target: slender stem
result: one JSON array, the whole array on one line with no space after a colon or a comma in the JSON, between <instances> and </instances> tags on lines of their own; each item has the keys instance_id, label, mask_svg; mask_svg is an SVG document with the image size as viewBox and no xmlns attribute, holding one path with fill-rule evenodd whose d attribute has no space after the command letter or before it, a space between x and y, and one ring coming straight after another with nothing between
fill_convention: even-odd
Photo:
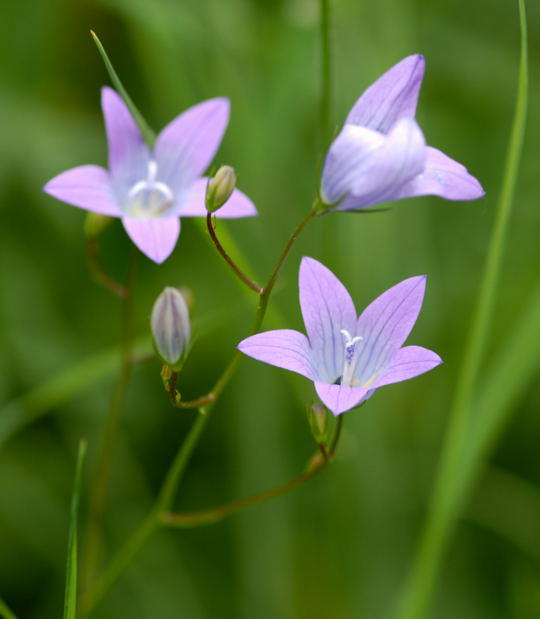
<instances>
[{"instance_id":1,"label":"slender stem","mask_svg":"<svg viewBox=\"0 0 540 619\"><path fill-rule=\"evenodd\" d=\"M121 299L125 299L127 295L127 291L125 286L111 277L104 267L99 257L98 248L96 239L87 239L86 244L88 262L91 273L96 282L103 286L113 294Z\"/></svg>"},{"instance_id":2,"label":"slender stem","mask_svg":"<svg viewBox=\"0 0 540 619\"><path fill-rule=\"evenodd\" d=\"M442 558L464 499L464 488L459 482L462 476L461 468L465 457L470 427L470 418L474 393L489 336L493 311L496 300L500 269L516 183L525 129L528 89L527 46L527 32L525 6L524 0L518 0L521 36L521 49L517 96L513 123L500 196L477 303L456 388L450 419L431 502L431 507L410 580L397 615L401 619L420 619L426 616L428 607L436 581Z\"/></svg>"},{"instance_id":3,"label":"slender stem","mask_svg":"<svg viewBox=\"0 0 540 619\"><path fill-rule=\"evenodd\" d=\"M82 579L82 591L86 593L90 590L101 555L101 529L108 493L112 463L115 453L121 413L132 369L131 357L132 335L132 290L135 271L136 250L134 249L131 257L127 284L126 288L127 293L123 300L122 339L122 349L119 375L113 391L107 416L99 455L90 496L90 503L88 521L85 539L85 554L83 562Z\"/></svg>"},{"instance_id":4,"label":"slender stem","mask_svg":"<svg viewBox=\"0 0 540 619\"><path fill-rule=\"evenodd\" d=\"M183 409L196 409L207 405L212 403L216 398L216 397L212 392L200 397L193 400L185 401L178 399L178 392L175 392L175 394L171 394L171 398L173 406Z\"/></svg>"},{"instance_id":5,"label":"slender stem","mask_svg":"<svg viewBox=\"0 0 540 619\"><path fill-rule=\"evenodd\" d=\"M321 91L320 114L320 125L321 149L325 149L331 137L332 128L331 123L331 92L332 88L331 59L331 47L330 0L320 0L320 12L321 16L320 25L321 49Z\"/></svg>"},{"instance_id":6,"label":"slender stem","mask_svg":"<svg viewBox=\"0 0 540 619\"><path fill-rule=\"evenodd\" d=\"M132 562L138 552L162 521L163 513L168 512L175 493L193 452L197 446L215 404L221 393L232 377L240 360L240 352L236 350L226 368L207 397L213 396L212 402L205 407L200 408L198 416L181 446L166 476L161 491L151 512L136 530L117 554L97 582L87 601L85 608L87 613L99 602ZM260 300L251 333L256 333L261 326L268 304L268 300L284 262L300 233L317 214L313 211L297 225L285 246L260 296Z\"/></svg>"},{"instance_id":7,"label":"slender stem","mask_svg":"<svg viewBox=\"0 0 540 619\"><path fill-rule=\"evenodd\" d=\"M257 493L242 499L226 503L216 507L184 513L176 513L165 512L162 517L163 523L169 526L184 528L211 524L219 521L230 515L281 496L301 486L323 470L334 458L340 438L343 418L340 415L330 451L320 444L321 452L313 455L304 471L286 483L263 492Z\"/></svg>"},{"instance_id":8,"label":"slender stem","mask_svg":"<svg viewBox=\"0 0 540 619\"><path fill-rule=\"evenodd\" d=\"M215 232L215 224L212 213L208 212L206 219L208 232L214 245L220 254L231 268L233 271L247 286L258 294L262 294L262 288L242 271L228 254L221 244Z\"/></svg>"},{"instance_id":9,"label":"slender stem","mask_svg":"<svg viewBox=\"0 0 540 619\"><path fill-rule=\"evenodd\" d=\"M2 619L17 619L17 617L14 613L0 597L0 617L2 617Z\"/></svg>"}]
</instances>

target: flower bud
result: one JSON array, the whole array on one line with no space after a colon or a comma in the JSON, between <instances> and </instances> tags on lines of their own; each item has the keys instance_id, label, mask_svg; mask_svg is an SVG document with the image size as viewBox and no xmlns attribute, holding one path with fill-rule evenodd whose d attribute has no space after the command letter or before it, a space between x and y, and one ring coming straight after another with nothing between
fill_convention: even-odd
<instances>
[{"instance_id":1,"label":"flower bud","mask_svg":"<svg viewBox=\"0 0 540 619\"><path fill-rule=\"evenodd\" d=\"M84 226L85 237L89 240L93 240L97 238L113 220L113 218L99 213L92 212L88 212L85 219Z\"/></svg>"},{"instance_id":2,"label":"flower bud","mask_svg":"<svg viewBox=\"0 0 540 619\"><path fill-rule=\"evenodd\" d=\"M308 407L307 414L312 434L316 442L320 444L326 444L328 436L329 422L330 416L328 411L325 406L324 406L318 402L314 402Z\"/></svg>"},{"instance_id":3,"label":"flower bud","mask_svg":"<svg viewBox=\"0 0 540 619\"><path fill-rule=\"evenodd\" d=\"M220 167L214 177L209 181L207 185L205 202L207 211L213 213L226 203L235 189L237 177L235 170L230 166L226 165Z\"/></svg>"},{"instance_id":4,"label":"flower bud","mask_svg":"<svg viewBox=\"0 0 540 619\"><path fill-rule=\"evenodd\" d=\"M157 299L152 310L151 323L152 334L157 352L164 362L175 370L179 370L186 356L191 336L191 329L188 309L184 298L178 288L166 287Z\"/></svg>"}]
</instances>

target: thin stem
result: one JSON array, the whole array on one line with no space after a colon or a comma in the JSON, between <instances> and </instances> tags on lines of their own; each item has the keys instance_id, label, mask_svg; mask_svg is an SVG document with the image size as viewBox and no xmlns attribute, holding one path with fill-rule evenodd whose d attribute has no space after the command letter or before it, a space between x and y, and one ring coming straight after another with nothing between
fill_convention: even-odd
<instances>
[{"instance_id":1,"label":"thin stem","mask_svg":"<svg viewBox=\"0 0 540 619\"><path fill-rule=\"evenodd\" d=\"M136 530L117 554L97 582L96 586L87 599L86 610L87 614L99 602L132 562L138 552L162 521L163 513L168 512L175 493L210 416L211 412L221 393L232 377L240 360L240 352L236 350L226 368L207 397L213 396L212 402L205 407L200 408L198 416L181 446L166 476L161 491L151 512ZM251 333L256 333L261 326L268 304L268 300L284 262L300 233L317 214L313 211L297 225L285 246L260 296L260 300Z\"/></svg>"},{"instance_id":2,"label":"thin stem","mask_svg":"<svg viewBox=\"0 0 540 619\"><path fill-rule=\"evenodd\" d=\"M339 416L332 445L329 451L320 444L321 452L313 455L304 471L286 483L263 492L257 493L245 498L227 503L212 508L177 514L165 512L162 517L163 523L169 526L182 528L200 526L215 523L231 515L256 505L266 502L290 492L308 481L323 470L334 458L340 439L343 417Z\"/></svg>"},{"instance_id":3,"label":"thin stem","mask_svg":"<svg viewBox=\"0 0 540 619\"><path fill-rule=\"evenodd\" d=\"M410 580L397 615L401 619L420 619L425 617L445 549L461 509L466 488L460 483L470 429L470 418L475 388L488 341L494 306L497 298L497 290L506 237L518 172L525 130L528 91L527 30L524 0L518 0L521 37L521 51L516 104L510 140L508 148L502 186L475 313L472 321L460 374L458 380L447 432L431 502L431 507Z\"/></svg>"},{"instance_id":4,"label":"thin stem","mask_svg":"<svg viewBox=\"0 0 540 619\"><path fill-rule=\"evenodd\" d=\"M96 282L103 286L113 294L121 299L125 299L127 295L127 291L125 286L111 277L105 268L99 257L98 248L96 239L87 239L86 244L88 262L91 273Z\"/></svg>"},{"instance_id":5,"label":"thin stem","mask_svg":"<svg viewBox=\"0 0 540 619\"><path fill-rule=\"evenodd\" d=\"M321 17L320 24L321 50L321 91L320 114L320 125L321 147L324 149L331 137L332 130L331 121L331 92L332 88L331 59L331 36L330 32L331 28L330 19L330 0L320 0L320 13Z\"/></svg>"},{"instance_id":6,"label":"thin stem","mask_svg":"<svg viewBox=\"0 0 540 619\"><path fill-rule=\"evenodd\" d=\"M99 455L90 496L90 502L88 522L85 540L85 554L82 573L82 589L84 593L90 590L101 555L101 529L108 493L112 463L115 453L121 414L132 369L132 292L135 270L136 250L133 248L126 289L127 293L123 300L122 339L121 358L119 375L113 391L107 416Z\"/></svg>"},{"instance_id":7,"label":"thin stem","mask_svg":"<svg viewBox=\"0 0 540 619\"><path fill-rule=\"evenodd\" d=\"M214 245L220 254L231 268L233 271L247 286L258 294L261 294L263 289L240 269L222 246L215 232L215 224L212 213L208 212L206 219L208 233Z\"/></svg>"},{"instance_id":8,"label":"thin stem","mask_svg":"<svg viewBox=\"0 0 540 619\"><path fill-rule=\"evenodd\" d=\"M17 619L17 617L14 613L0 597L0 617L2 617L2 619Z\"/></svg>"}]
</instances>

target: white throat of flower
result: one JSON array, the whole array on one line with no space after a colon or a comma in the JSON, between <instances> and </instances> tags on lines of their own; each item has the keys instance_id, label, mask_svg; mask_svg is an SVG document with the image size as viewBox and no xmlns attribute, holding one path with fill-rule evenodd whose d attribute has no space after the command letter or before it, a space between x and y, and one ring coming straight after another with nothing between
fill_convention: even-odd
<instances>
[{"instance_id":1,"label":"white throat of flower","mask_svg":"<svg viewBox=\"0 0 540 619\"><path fill-rule=\"evenodd\" d=\"M354 372L358 355L357 354L357 348L356 344L364 338L361 336L352 337L350 333L345 329L341 329L340 331L345 340L345 349L341 381L341 385L354 386L359 381L353 379Z\"/></svg>"},{"instance_id":2,"label":"white throat of flower","mask_svg":"<svg viewBox=\"0 0 540 619\"><path fill-rule=\"evenodd\" d=\"M174 194L168 185L162 182L156 181L158 170L157 163L153 160L149 160L146 179L135 183L128 192L126 210L126 215L136 218L148 218L159 217L165 214L174 202Z\"/></svg>"}]
</instances>

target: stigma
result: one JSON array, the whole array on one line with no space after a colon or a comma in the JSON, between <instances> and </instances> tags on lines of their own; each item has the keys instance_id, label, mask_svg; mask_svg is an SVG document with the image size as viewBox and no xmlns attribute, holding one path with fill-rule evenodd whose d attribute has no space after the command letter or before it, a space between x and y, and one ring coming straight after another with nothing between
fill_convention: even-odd
<instances>
[{"instance_id":1,"label":"stigma","mask_svg":"<svg viewBox=\"0 0 540 619\"><path fill-rule=\"evenodd\" d=\"M356 365L357 353L357 343L364 338L361 336L356 336L352 337L348 330L342 328L340 331L344 338L345 342L344 341L345 346L343 366L341 381L341 385L354 386L358 386L353 383L358 382L353 379L354 372Z\"/></svg>"},{"instance_id":2,"label":"stigma","mask_svg":"<svg viewBox=\"0 0 540 619\"><path fill-rule=\"evenodd\" d=\"M168 185L162 182L157 181L158 167L156 161L150 160L148 163L146 179L139 181L132 186L128 193L126 209L126 215L136 218L151 218L163 216L174 205L174 194Z\"/></svg>"}]
</instances>

